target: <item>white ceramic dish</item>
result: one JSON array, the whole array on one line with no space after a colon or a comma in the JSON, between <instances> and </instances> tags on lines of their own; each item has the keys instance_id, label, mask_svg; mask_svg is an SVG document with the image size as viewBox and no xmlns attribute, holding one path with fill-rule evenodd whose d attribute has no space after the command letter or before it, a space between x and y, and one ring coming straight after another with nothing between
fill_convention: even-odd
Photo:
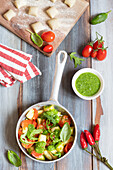
<instances>
[{"instance_id":1,"label":"white ceramic dish","mask_svg":"<svg viewBox=\"0 0 113 170\"><path fill-rule=\"evenodd\" d=\"M77 138L77 127L74 119L69 111L61 105L59 103L57 99L58 98L58 94L61 80L62 76L62 75L64 68L67 58L67 53L64 51L60 51L57 56L56 58L56 62L55 73L53 85L51 96L49 100L49 101L38 103L30 107L26 110L24 112L19 119L16 127L16 136L17 142L20 148L26 156L27 156L31 159L38 162L45 163L51 163L61 160L67 156L72 150L76 142ZM25 119L25 116L28 111L32 108L37 108L38 111L41 107L45 106L47 105L55 105L55 107L56 107L58 111L64 112L71 117L72 123L75 129L74 137L74 141L72 146L70 150L65 155L58 159L50 161L41 161L34 158L27 153L27 152L22 146L18 138L18 132L20 125L21 121ZM61 62L61 56L63 53L63 59Z\"/></svg>"},{"instance_id":2,"label":"white ceramic dish","mask_svg":"<svg viewBox=\"0 0 113 170\"><path fill-rule=\"evenodd\" d=\"M72 86L73 90L76 94L76 95L85 100L92 100L96 98L101 95L102 91L103 93L104 85L104 81L102 76L99 72L94 69L90 68L84 68L80 70L75 73L72 79ZM100 79L101 85L99 90L95 95L91 96L84 96L80 94L77 90L75 86L76 79L83 73L87 73L85 72L89 72L94 74Z\"/></svg>"}]
</instances>

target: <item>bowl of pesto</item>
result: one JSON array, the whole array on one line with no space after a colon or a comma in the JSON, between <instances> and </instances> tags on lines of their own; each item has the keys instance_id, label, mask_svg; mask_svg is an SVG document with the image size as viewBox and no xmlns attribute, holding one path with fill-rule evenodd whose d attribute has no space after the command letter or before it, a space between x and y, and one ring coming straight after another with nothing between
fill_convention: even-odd
<instances>
[{"instance_id":1,"label":"bowl of pesto","mask_svg":"<svg viewBox=\"0 0 113 170\"><path fill-rule=\"evenodd\" d=\"M76 94L78 96L83 99L87 100L91 100L96 98L101 95L102 91L103 93L104 85L104 81L102 76L99 72L94 69L90 68L84 68L80 70L75 73L72 79L72 86L73 90Z\"/></svg>"}]
</instances>

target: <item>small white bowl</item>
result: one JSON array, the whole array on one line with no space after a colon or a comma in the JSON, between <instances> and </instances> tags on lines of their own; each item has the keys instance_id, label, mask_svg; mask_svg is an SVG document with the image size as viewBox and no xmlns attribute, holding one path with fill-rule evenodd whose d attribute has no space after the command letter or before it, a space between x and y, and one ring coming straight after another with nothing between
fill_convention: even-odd
<instances>
[{"instance_id":1,"label":"small white bowl","mask_svg":"<svg viewBox=\"0 0 113 170\"><path fill-rule=\"evenodd\" d=\"M78 96L83 99L88 100L92 100L96 98L101 95L102 91L103 93L104 85L104 81L102 76L99 72L94 69L90 68L84 68L80 70L75 73L72 79L72 86L73 90L76 94ZM77 90L75 86L76 79L83 73L87 73L85 72L89 72L94 74L100 79L101 85L99 90L95 95L91 96L84 96L80 94Z\"/></svg>"}]
</instances>

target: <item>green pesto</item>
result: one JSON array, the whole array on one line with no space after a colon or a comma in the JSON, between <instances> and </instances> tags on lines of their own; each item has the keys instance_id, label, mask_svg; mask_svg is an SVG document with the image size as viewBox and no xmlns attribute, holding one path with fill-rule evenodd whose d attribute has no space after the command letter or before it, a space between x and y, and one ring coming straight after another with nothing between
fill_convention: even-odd
<instances>
[{"instance_id":1,"label":"green pesto","mask_svg":"<svg viewBox=\"0 0 113 170\"><path fill-rule=\"evenodd\" d=\"M92 96L96 94L99 90L101 85L100 79L94 74L89 72L85 73L82 73L77 79L75 83L75 86L77 90L81 95L86 96Z\"/></svg>"}]
</instances>

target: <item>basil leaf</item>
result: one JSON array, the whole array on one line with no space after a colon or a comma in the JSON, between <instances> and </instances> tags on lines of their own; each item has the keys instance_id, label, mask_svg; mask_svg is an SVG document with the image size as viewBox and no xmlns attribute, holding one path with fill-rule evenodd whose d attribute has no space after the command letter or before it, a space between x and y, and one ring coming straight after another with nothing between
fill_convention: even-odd
<instances>
[{"instance_id":1,"label":"basil leaf","mask_svg":"<svg viewBox=\"0 0 113 170\"><path fill-rule=\"evenodd\" d=\"M43 45L43 41L41 37L36 33L32 33L31 35L31 39L34 43L35 44L39 47L41 47Z\"/></svg>"},{"instance_id":2,"label":"basil leaf","mask_svg":"<svg viewBox=\"0 0 113 170\"><path fill-rule=\"evenodd\" d=\"M27 132L27 137L31 140L38 140L38 138L35 138L34 135L39 134L44 131L41 129L34 129L32 132L28 133Z\"/></svg>"},{"instance_id":3,"label":"basil leaf","mask_svg":"<svg viewBox=\"0 0 113 170\"><path fill-rule=\"evenodd\" d=\"M43 141L39 142L37 142L35 146L35 151L38 153L43 153L44 152L46 143Z\"/></svg>"},{"instance_id":4,"label":"basil leaf","mask_svg":"<svg viewBox=\"0 0 113 170\"><path fill-rule=\"evenodd\" d=\"M17 167L21 166L22 162L18 155L13 151L9 150L8 151L8 159L10 162L12 164Z\"/></svg>"},{"instance_id":5,"label":"basil leaf","mask_svg":"<svg viewBox=\"0 0 113 170\"><path fill-rule=\"evenodd\" d=\"M60 133L60 139L64 142L68 140L70 138L71 134L71 130L70 125L66 122L63 126Z\"/></svg>"},{"instance_id":6,"label":"basil leaf","mask_svg":"<svg viewBox=\"0 0 113 170\"><path fill-rule=\"evenodd\" d=\"M41 37L36 33L31 32L30 30L26 29L31 35L31 39L35 45L36 44L39 48L40 47L43 45L43 41Z\"/></svg>"}]
</instances>

